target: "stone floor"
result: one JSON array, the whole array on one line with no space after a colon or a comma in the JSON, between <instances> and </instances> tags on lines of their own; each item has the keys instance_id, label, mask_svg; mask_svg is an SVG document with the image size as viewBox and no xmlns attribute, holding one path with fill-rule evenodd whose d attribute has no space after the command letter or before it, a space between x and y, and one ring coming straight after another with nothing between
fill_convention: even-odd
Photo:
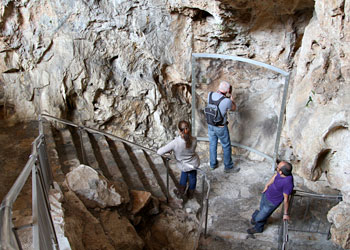
<instances>
[{"instance_id":1,"label":"stone floor","mask_svg":"<svg viewBox=\"0 0 350 250\"><path fill-rule=\"evenodd\" d=\"M250 216L259 205L260 195L264 185L273 174L270 164L266 162L256 162L250 161L242 157L235 157L236 166L241 168L238 173L224 173L222 164L216 169L212 171L208 170L206 155L202 155L202 169L206 171L211 183L208 224L208 234L206 238L202 237L199 245L199 249L206 250L221 249L219 250L240 249L256 249L260 250L271 249L277 249L278 227L280 222L279 218L280 212L276 211L268 223L264 232L253 237L249 236L245 230L251 226L249 225ZM25 124L10 124L0 119L0 145L1 149L0 158L0 180L4 187L0 191L0 198L3 199L27 161L31 151L31 144L37 135L37 122L33 122ZM341 249L328 240L324 235L300 233L291 233L289 249ZM19 201L15 205L15 209L30 209L31 184L29 179L19 197ZM301 179L295 176L295 185L301 187L303 183ZM200 180L198 183L198 189L200 189Z\"/></svg>"},{"instance_id":2,"label":"stone floor","mask_svg":"<svg viewBox=\"0 0 350 250\"><path fill-rule=\"evenodd\" d=\"M261 192L264 186L274 173L271 168L271 164L267 162L256 162L248 160L243 157L235 156L235 165L241 169L238 173L224 173L222 163L216 170L207 170L207 174L211 182L211 189L209 206L208 227L208 237L201 239L199 249L203 250L216 249L224 250L235 249L248 249L271 250L278 249L278 232L281 221L281 205L274 213L268 222L263 233L257 234L253 237L247 234L246 230L251 227L250 222L251 215L259 205ZM316 233L294 232L290 231L288 249L308 250L315 249L343 249L327 240L327 235ZM297 188L304 189L302 179L295 175L294 178L294 183ZM204 169L208 168L208 164L204 164ZM290 222L293 223L293 214ZM322 211L325 215L327 211ZM207 161L205 157L203 162ZM327 231L327 227L323 229Z\"/></svg>"}]
</instances>

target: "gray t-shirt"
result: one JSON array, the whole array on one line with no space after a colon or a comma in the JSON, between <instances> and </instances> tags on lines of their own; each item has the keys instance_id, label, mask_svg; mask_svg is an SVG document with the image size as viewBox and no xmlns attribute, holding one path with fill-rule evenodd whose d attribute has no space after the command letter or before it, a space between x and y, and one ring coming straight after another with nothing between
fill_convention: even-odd
<instances>
[{"instance_id":1,"label":"gray t-shirt","mask_svg":"<svg viewBox=\"0 0 350 250\"><path fill-rule=\"evenodd\" d=\"M232 102L229 98L225 98L220 102L219 107L220 111L224 118L224 125L227 121L227 115L226 117L227 110L231 110L232 108ZM212 100L215 101L219 100L223 95L223 94L217 92L213 92L212 96ZM209 98L210 92L208 95L207 101L209 104Z\"/></svg>"}]
</instances>

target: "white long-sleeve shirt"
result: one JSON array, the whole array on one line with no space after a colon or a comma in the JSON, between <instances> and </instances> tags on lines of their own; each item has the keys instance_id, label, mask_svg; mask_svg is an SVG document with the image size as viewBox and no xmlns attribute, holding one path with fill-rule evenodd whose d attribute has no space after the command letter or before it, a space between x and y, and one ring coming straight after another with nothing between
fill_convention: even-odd
<instances>
[{"instance_id":1,"label":"white long-sleeve shirt","mask_svg":"<svg viewBox=\"0 0 350 250\"><path fill-rule=\"evenodd\" d=\"M176 159L177 161L177 167L179 167L181 171L187 172L198 168L200 164L200 161L198 156L195 151L196 150L197 142L196 138L192 138L192 144L190 148L186 148L186 143L184 139L180 136L177 136L177 137L166 145L158 149L157 154L162 155L169 152L173 151Z\"/></svg>"}]
</instances>

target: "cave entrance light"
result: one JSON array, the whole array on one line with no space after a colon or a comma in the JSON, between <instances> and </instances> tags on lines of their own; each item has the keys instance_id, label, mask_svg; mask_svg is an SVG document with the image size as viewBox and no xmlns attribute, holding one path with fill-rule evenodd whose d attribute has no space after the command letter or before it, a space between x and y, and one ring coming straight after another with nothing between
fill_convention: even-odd
<instances>
[{"instance_id":1,"label":"cave entrance light","mask_svg":"<svg viewBox=\"0 0 350 250\"><path fill-rule=\"evenodd\" d=\"M274 146L274 151L272 155L267 154L260 151L252 147L241 144L237 142L231 141L232 146L236 146L257 154L268 160L272 163L272 169L275 169L276 164L276 160L278 157L278 153L280 141L282 126L284 118L289 81L290 77L290 73L282 70L278 68L264 63L242 57L225 55L219 54L197 53L192 53L192 131L193 135L196 135L196 118L195 120L197 110L196 109L196 91L197 79L196 75L197 63L197 59L205 58L212 59L219 59L236 61L254 65L260 67L261 67L279 74L284 78L284 83L282 100L278 119L277 124L277 131ZM200 141L209 141L209 137L196 137Z\"/></svg>"}]
</instances>

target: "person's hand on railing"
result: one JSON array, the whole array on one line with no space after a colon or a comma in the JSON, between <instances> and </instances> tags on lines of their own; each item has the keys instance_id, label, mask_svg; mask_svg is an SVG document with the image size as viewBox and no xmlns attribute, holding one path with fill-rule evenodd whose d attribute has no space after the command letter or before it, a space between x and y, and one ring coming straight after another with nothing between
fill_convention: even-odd
<instances>
[{"instance_id":1,"label":"person's hand on railing","mask_svg":"<svg viewBox=\"0 0 350 250\"><path fill-rule=\"evenodd\" d=\"M283 216L283 220L285 220L289 221L290 220L290 216L288 214L284 214Z\"/></svg>"}]
</instances>

